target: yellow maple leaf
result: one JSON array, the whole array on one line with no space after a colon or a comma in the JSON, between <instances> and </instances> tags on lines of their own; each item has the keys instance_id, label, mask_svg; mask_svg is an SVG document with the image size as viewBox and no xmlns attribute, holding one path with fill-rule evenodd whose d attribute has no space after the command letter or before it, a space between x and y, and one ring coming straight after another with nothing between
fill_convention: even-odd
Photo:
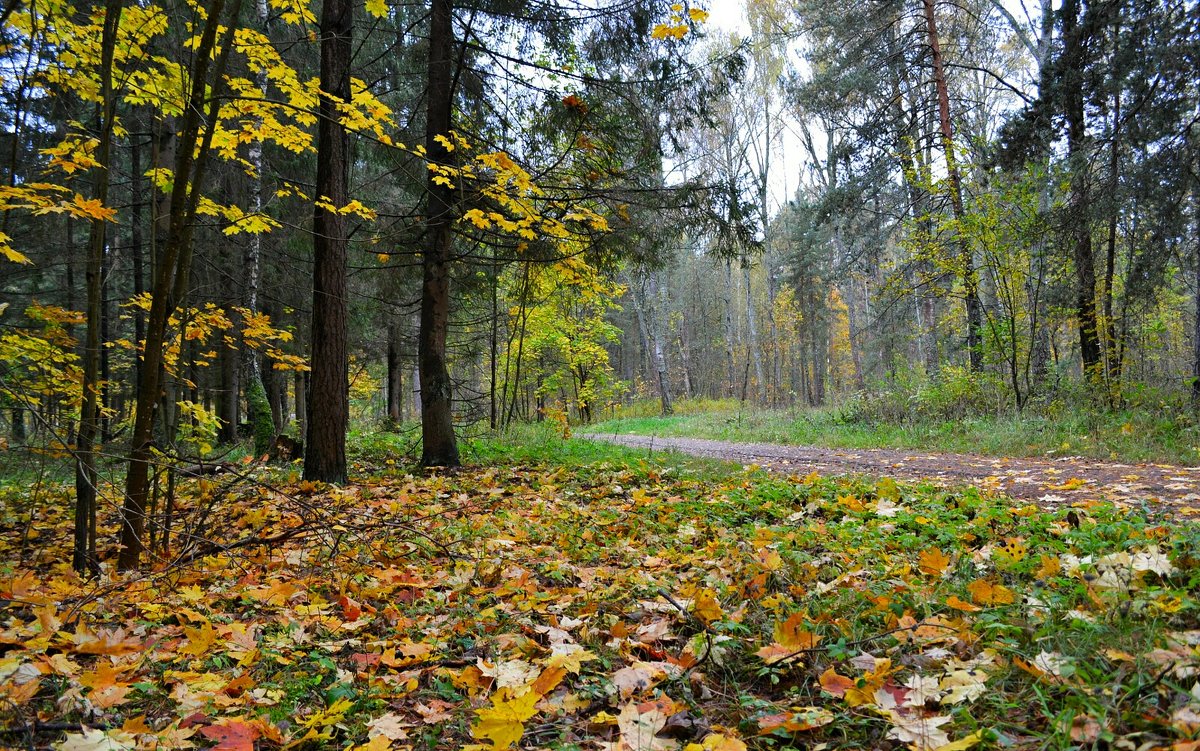
<instances>
[{"instance_id":1,"label":"yellow maple leaf","mask_svg":"<svg viewBox=\"0 0 1200 751\"><path fill-rule=\"evenodd\" d=\"M710 589L704 589L697 593L695 600L694 611L706 624L710 624L721 619L725 615L720 604L716 598L715 593Z\"/></svg>"},{"instance_id":2,"label":"yellow maple leaf","mask_svg":"<svg viewBox=\"0 0 1200 751\"><path fill-rule=\"evenodd\" d=\"M205 621L201 627L195 628L186 626L182 629L188 640L187 646L180 648L179 653L195 657L200 657L208 653L218 637L217 633L209 622Z\"/></svg>"},{"instance_id":3,"label":"yellow maple leaf","mask_svg":"<svg viewBox=\"0 0 1200 751\"><path fill-rule=\"evenodd\" d=\"M27 257L13 248L9 245L10 237L0 231L0 255L11 262L23 264L32 264L31 260Z\"/></svg>"},{"instance_id":4,"label":"yellow maple leaf","mask_svg":"<svg viewBox=\"0 0 1200 751\"><path fill-rule=\"evenodd\" d=\"M918 564L919 568L922 572L931 576L940 576L950 564L951 559L938 549L932 548L927 550L921 551L918 555Z\"/></svg>"},{"instance_id":5,"label":"yellow maple leaf","mask_svg":"<svg viewBox=\"0 0 1200 751\"><path fill-rule=\"evenodd\" d=\"M371 16L378 18L382 18L386 16L388 11L387 7L386 0L367 0L366 5L366 9Z\"/></svg>"},{"instance_id":6,"label":"yellow maple leaf","mask_svg":"<svg viewBox=\"0 0 1200 751\"><path fill-rule=\"evenodd\" d=\"M851 494L849 495L839 495L837 498L837 502L841 505L852 511L861 511L865 509L865 506L862 501L855 496Z\"/></svg>"},{"instance_id":7,"label":"yellow maple leaf","mask_svg":"<svg viewBox=\"0 0 1200 751\"><path fill-rule=\"evenodd\" d=\"M1054 555L1040 555L1040 565L1035 574L1039 579L1044 579L1056 576L1062 571L1062 567L1060 559Z\"/></svg>"},{"instance_id":8,"label":"yellow maple leaf","mask_svg":"<svg viewBox=\"0 0 1200 751\"><path fill-rule=\"evenodd\" d=\"M524 722L537 713L535 707L541 696L531 690L520 696L509 698L509 690L502 690L494 696L492 706L477 710L477 720L472 729L472 735L477 739L491 741L495 749L509 748L520 739L524 730Z\"/></svg>"},{"instance_id":9,"label":"yellow maple leaf","mask_svg":"<svg viewBox=\"0 0 1200 751\"><path fill-rule=\"evenodd\" d=\"M488 215L478 208L469 210L463 214L462 219L470 222L480 229L488 229L491 225L491 221Z\"/></svg>"},{"instance_id":10,"label":"yellow maple leaf","mask_svg":"<svg viewBox=\"0 0 1200 751\"><path fill-rule=\"evenodd\" d=\"M746 751L747 745L738 738L720 733L712 733L705 737L703 743L690 743L685 747L685 751Z\"/></svg>"},{"instance_id":11,"label":"yellow maple leaf","mask_svg":"<svg viewBox=\"0 0 1200 751\"><path fill-rule=\"evenodd\" d=\"M371 738L367 744L360 745L353 747L352 751L387 751L391 746L392 740L383 735L376 735Z\"/></svg>"},{"instance_id":12,"label":"yellow maple leaf","mask_svg":"<svg viewBox=\"0 0 1200 751\"><path fill-rule=\"evenodd\" d=\"M688 10L688 15L691 20L696 23L703 23L708 19L709 15L708 11L696 8Z\"/></svg>"},{"instance_id":13,"label":"yellow maple leaf","mask_svg":"<svg viewBox=\"0 0 1200 751\"><path fill-rule=\"evenodd\" d=\"M1028 547L1020 537L1008 537L1004 545L995 549L993 558L999 570L1009 570L1027 557L1028 553Z\"/></svg>"}]
</instances>

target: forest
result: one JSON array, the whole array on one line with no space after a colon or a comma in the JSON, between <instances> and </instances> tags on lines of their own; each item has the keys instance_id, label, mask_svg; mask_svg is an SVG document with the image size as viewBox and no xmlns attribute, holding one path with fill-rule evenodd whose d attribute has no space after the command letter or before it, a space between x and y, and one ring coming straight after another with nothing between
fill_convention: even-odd
<instances>
[{"instance_id":1,"label":"forest","mask_svg":"<svg viewBox=\"0 0 1200 751\"><path fill-rule=\"evenodd\" d=\"M1200 158L1200 5L1191 0L680 0L0 0L0 747L73 751L504 748L717 751L784 748L1200 750Z\"/></svg>"}]
</instances>

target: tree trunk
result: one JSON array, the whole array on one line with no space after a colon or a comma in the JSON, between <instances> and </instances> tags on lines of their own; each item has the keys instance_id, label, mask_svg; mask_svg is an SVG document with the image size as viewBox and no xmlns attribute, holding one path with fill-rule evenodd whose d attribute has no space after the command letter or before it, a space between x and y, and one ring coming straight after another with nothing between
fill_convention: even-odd
<instances>
[{"instance_id":1,"label":"tree trunk","mask_svg":"<svg viewBox=\"0 0 1200 751\"><path fill-rule=\"evenodd\" d=\"M491 272L490 283L490 317L491 315L489 338L489 428L493 431L497 430L499 417L498 410L498 399L497 388L499 352L499 279L500 267L498 259L494 255Z\"/></svg>"},{"instance_id":2,"label":"tree trunk","mask_svg":"<svg viewBox=\"0 0 1200 751\"><path fill-rule=\"evenodd\" d=\"M1078 321L1081 362L1085 379L1097 384L1103 377L1096 305L1096 282L1094 253L1091 234L1091 209L1087 170L1086 127L1082 71L1086 43L1084 30L1080 22L1080 0L1065 0L1061 11L1064 49L1062 89L1064 93L1064 113L1066 118L1068 155L1071 163L1070 194L1068 200L1069 218L1072 234L1072 250L1076 279L1076 313Z\"/></svg>"},{"instance_id":3,"label":"tree trunk","mask_svg":"<svg viewBox=\"0 0 1200 751\"><path fill-rule=\"evenodd\" d=\"M821 323L814 323L810 328L811 364L812 368L810 406L818 407L824 405L825 395L826 372L828 365L828 338Z\"/></svg>"},{"instance_id":4,"label":"tree trunk","mask_svg":"<svg viewBox=\"0 0 1200 751\"><path fill-rule=\"evenodd\" d=\"M1191 389L1194 408L1200 409L1200 180L1195 177L1197 173L1193 172L1192 196L1194 229L1193 242L1195 248L1193 256L1195 267L1195 287L1196 285L1193 340L1193 377ZM1196 149L1200 144L1193 143L1193 149L1192 160L1196 159ZM1194 140L1196 135L1191 135Z\"/></svg>"},{"instance_id":5,"label":"tree trunk","mask_svg":"<svg viewBox=\"0 0 1200 751\"><path fill-rule=\"evenodd\" d=\"M338 105L351 100L350 67L352 52L353 1L349 0L323 0L321 22L321 92L319 111L316 194L325 198L334 210L317 205L314 210L313 309L311 331L311 382L308 399L304 470L304 479L343 484L347 479L345 440L348 424L347 296L347 248L346 217L335 210L348 204L349 144Z\"/></svg>"},{"instance_id":6,"label":"tree trunk","mask_svg":"<svg viewBox=\"0 0 1200 751\"><path fill-rule=\"evenodd\" d=\"M452 385L449 374L446 352L450 310L450 269L452 249L452 226L458 214L457 198L452 188L434 182L435 174L431 174L427 187L427 244L422 257L423 279L418 357L420 370L422 413L422 463L426 466L458 466L460 462L452 416ZM453 48L452 5L450 0L432 0L430 13L426 137L426 151L432 164L454 167L456 163L454 156L437 137L448 138L452 127L453 85Z\"/></svg>"},{"instance_id":7,"label":"tree trunk","mask_svg":"<svg viewBox=\"0 0 1200 751\"><path fill-rule=\"evenodd\" d=\"M769 337L768 344L770 351L769 359L771 372L770 387L769 392L772 405L777 405L781 403L783 395L783 350L780 344L779 328L777 323L775 310L778 293L778 282L775 272L775 253L768 243L768 249L764 252L763 263L766 274L767 307L769 330Z\"/></svg>"},{"instance_id":8,"label":"tree trunk","mask_svg":"<svg viewBox=\"0 0 1200 751\"><path fill-rule=\"evenodd\" d=\"M249 421L255 438L255 454L260 457L274 449L274 439L282 424L280 415L273 409L269 416L260 409L264 403L276 404L261 367L259 353L243 342L241 368L244 379ZM261 263L262 233L250 233L242 260L244 285L243 305L252 317L259 313L259 290L261 279ZM263 175L263 142L255 140L250 145L248 156L253 172L250 190L250 214L257 214L262 211ZM266 0L256 0L255 5L257 19L264 33L268 31L269 11ZM256 73L256 84L265 100L268 96L268 73L264 70ZM322 80L322 89L328 92L327 82ZM268 400L260 398L264 392L268 394ZM265 422L271 420L269 429Z\"/></svg>"},{"instance_id":9,"label":"tree trunk","mask_svg":"<svg viewBox=\"0 0 1200 751\"><path fill-rule=\"evenodd\" d=\"M727 384L727 391L726 396L735 396L737 388L735 345L734 312L733 297L734 287L733 282L732 261L726 258L725 264L724 309L725 351L725 365Z\"/></svg>"},{"instance_id":10,"label":"tree trunk","mask_svg":"<svg viewBox=\"0 0 1200 751\"><path fill-rule=\"evenodd\" d=\"M691 369L690 345L687 333L687 325L686 320L680 321L679 336L677 340L681 359L681 370L683 378L685 396L690 399L695 395L693 380Z\"/></svg>"},{"instance_id":11,"label":"tree trunk","mask_svg":"<svg viewBox=\"0 0 1200 751\"><path fill-rule=\"evenodd\" d=\"M155 265L145 344L140 373L122 512L118 569L125 570L137 567L144 548L145 512L149 486L149 467L152 454L151 447L156 408L161 392L161 376L168 318L186 291L190 271L192 230L204 177L206 158L211 146L214 128L205 128L203 140L200 135L209 77L210 57L217 44L216 37L224 7L224 0L212 0L195 52L188 103L183 112L174 161L174 176L167 217L167 235L162 252ZM212 81L221 82L233 40L231 23L220 49ZM214 96L209 103L208 113L210 121L215 121L220 98ZM229 17L236 19L240 10L241 0L235 0Z\"/></svg>"},{"instance_id":12,"label":"tree trunk","mask_svg":"<svg viewBox=\"0 0 1200 751\"><path fill-rule=\"evenodd\" d=\"M239 353L231 348L223 348L220 354L220 386L218 404L218 412L221 422L218 438L221 442L230 444L238 442L239 406Z\"/></svg>"},{"instance_id":13,"label":"tree trunk","mask_svg":"<svg viewBox=\"0 0 1200 751\"><path fill-rule=\"evenodd\" d=\"M931 51L934 83L936 89L941 137L947 168L947 176L954 218L959 224L959 254L967 320L967 345L971 372L982 371L983 359L982 343L983 309L978 290L978 276L969 242L961 235L965 212L962 194L961 181L954 144L948 89L934 10L934 0L922 0L928 39Z\"/></svg>"},{"instance_id":14,"label":"tree trunk","mask_svg":"<svg viewBox=\"0 0 1200 751\"><path fill-rule=\"evenodd\" d=\"M1121 116L1121 91L1119 87L1113 94L1114 104L1110 136L1108 188L1111 203L1107 232L1104 275L1102 285L1102 312L1100 326L1106 365L1105 372L1108 388L1108 398L1111 405L1116 407L1121 397L1121 375L1120 360L1117 356L1115 324L1113 317L1113 289L1115 274L1117 235L1120 205L1117 195L1120 176L1119 143ZM1113 30L1113 39L1119 39L1119 27ZM1114 48L1112 57L1116 58L1118 51Z\"/></svg>"},{"instance_id":15,"label":"tree trunk","mask_svg":"<svg viewBox=\"0 0 1200 751\"><path fill-rule=\"evenodd\" d=\"M389 421L394 425L402 423L404 417L403 364L401 354L400 327L398 323L392 322L388 328L387 377L387 412Z\"/></svg>"},{"instance_id":16,"label":"tree trunk","mask_svg":"<svg viewBox=\"0 0 1200 751\"><path fill-rule=\"evenodd\" d=\"M646 280L644 275L639 274L640 277L635 284L630 284L631 297L637 322L641 345L641 372L649 383L653 378L652 373L654 372L650 328L647 322L648 313L647 311L648 303L645 297L645 286Z\"/></svg>"},{"instance_id":17,"label":"tree trunk","mask_svg":"<svg viewBox=\"0 0 1200 751\"><path fill-rule=\"evenodd\" d=\"M103 272L105 263L107 227L104 219L94 219L91 223L86 271L87 305L86 339L84 354L83 398L76 441L76 497L74 523L73 569L80 573L95 572L98 565L96 550L97 473L94 444L99 429L101 388L100 375L103 317ZM95 152L98 165L95 169L94 199L102 206L107 206L111 172L111 147L116 106L111 72L122 8L121 0L107 0L101 42L101 102L97 105L96 118L99 137Z\"/></svg>"},{"instance_id":18,"label":"tree trunk","mask_svg":"<svg viewBox=\"0 0 1200 751\"><path fill-rule=\"evenodd\" d=\"M145 203L143 170L141 162L141 148L138 136L131 138L131 176L131 202L130 213L131 257L134 296L139 296L145 291L143 230L142 223L142 213ZM141 344L145 335L145 313L139 308L132 310L134 321L135 345ZM132 391L137 392L141 369L134 367Z\"/></svg>"},{"instance_id":19,"label":"tree trunk","mask_svg":"<svg viewBox=\"0 0 1200 751\"><path fill-rule=\"evenodd\" d=\"M673 414L673 409L668 370L662 328L665 315L665 288L660 292L658 272L650 272L648 279L648 288L647 293L649 312L649 324L653 348L653 356L661 404L661 410L663 417Z\"/></svg>"},{"instance_id":20,"label":"tree trunk","mask_svg":"<svg viewBox=\"0 0 1200 751\"><path fill-rule=\"evenodd\" d=\"M307 427L308 423L307 414L307 395L308 373L299 371L295 371L293 379L293 387L294 391L297 416L298 432L300 436L307 436Z\"/></svg>"},{"instance_id":21,"label":"tree trunk","mask_svg":"<svg viewBox=\"0 0 1200 751\"><path fill-rule=\"evenodd\" d=\"M759 403L762 404L766 402L766 384L762 358L757 328L757 318L752 291L751 276L751 266L748 258L743 258L742 266L745 289L745 298L747 321L748 349L753 362L756 381L756 390Z\"/></svg>"}]
</instances>

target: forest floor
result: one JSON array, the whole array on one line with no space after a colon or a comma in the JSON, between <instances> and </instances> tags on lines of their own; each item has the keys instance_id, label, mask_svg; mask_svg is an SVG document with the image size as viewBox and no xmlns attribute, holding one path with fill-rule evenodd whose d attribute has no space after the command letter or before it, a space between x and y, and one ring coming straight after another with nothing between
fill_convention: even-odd
<instances>
[{"instance_id":1,"label":"forest floor","mask_svg":"<svg viewBox=\"0 0 1200 751\"><path fill-rule=\"evenodd\" d=\"M595 751L775 751L782 748L866 748L894 751L1066 751L1084 747L1142 751L1200 751L1200 524L1097 501L1046 511L993 492L905 480L894 466L879 480L815 472L797 476L593 441L565 439L545 426L527 426L503 436L463 441L468 465L451 471L419 468L404 460L405 436L378 432L353 437L351 483L332 486L300 480L297 466L245 462L224 476L178 480L166 544L163 515L152 515L156 543L140 572L115 572L117 504L101 506L99 576L83 580L69 569L73 485L67 462L14 470L14 453L0 453L0 748L70 751L431 751L437 749ZM119 498L121 475L116 464L99 487L101 499Z\"/></svg>"},{"instance_id":2,"label":"forest floor","mask_svg":"<svg viewBox=\"0 0 1200 751\"><path fill-rule=\"evenodd\" d=\"M947 487L967 485L1032 502L1049 510L1080 503L1107 501L1122 506L1145 506L1152 514L1169 509L1182 516L1200 516L1200 468L1162 464L1102 462L1082 457L1058 457L1050 459L1002 457L889 449L852 449L722 441L696 438L594 433L579 436L652 451L672 450L687 454L760 467L785 474L859 475L875 479L886 477L904 481L927 481Z\"/></svg>"}]
</instances>

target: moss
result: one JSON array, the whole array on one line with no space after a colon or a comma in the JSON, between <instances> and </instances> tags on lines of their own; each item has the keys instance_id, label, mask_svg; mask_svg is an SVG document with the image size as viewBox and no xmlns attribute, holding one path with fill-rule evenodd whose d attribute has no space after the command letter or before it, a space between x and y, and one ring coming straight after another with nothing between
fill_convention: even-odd
<instances>
[{"instance_id":1,"label":"moss","mask_svg":"<svg viewBox=\"0 0 1200 751\"><path fill-rule=\"evenodd\" d=\"M254 440L254 453L255 457L261 457L269 453L273 448L276 432L269 401L260 379L251 378L246 394L249 410L249 414Z\"/></svg>"}]
</instances>

